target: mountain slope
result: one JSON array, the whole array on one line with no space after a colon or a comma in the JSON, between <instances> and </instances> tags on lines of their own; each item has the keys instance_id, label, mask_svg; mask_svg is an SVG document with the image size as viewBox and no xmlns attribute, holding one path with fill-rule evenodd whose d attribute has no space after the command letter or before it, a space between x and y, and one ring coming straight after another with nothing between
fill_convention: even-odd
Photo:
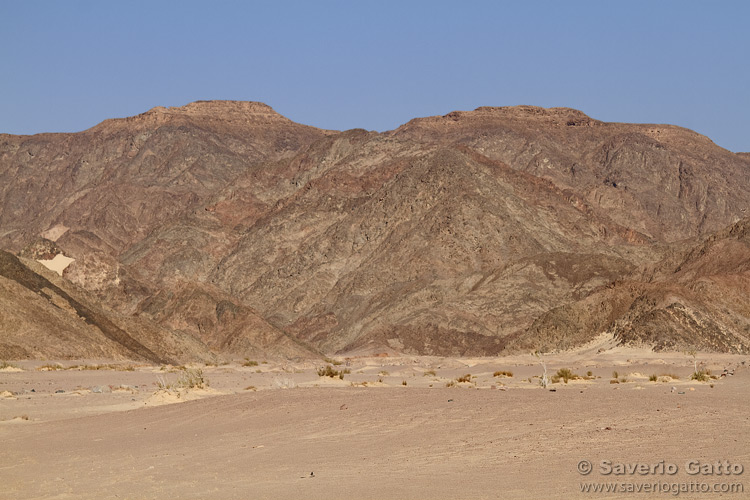
<instances>
[{"instance_id":1,"label":"mountain slope","mask_svg":"<svg viewBox=\"0 0 750 500\"><path fill-rule=\"evenodd\" d=\"M413 120L392 132L325 131L293 123L260 103L198 102L179 108L157 108L137 117L107 121L82 133L0 138L0 243L16 253L43 235L73 260L63 275L124 317L136 317L190 338L217 353L273 352L286 356L316 356L318 351L329 353L394 351L429 354L479 355L543 345L547 349L572 347L603 331L613 331L622 342L646 342L658 348L680 348L689 344L719 350L746 351L747 311L740 300L747 280L741 265L706 274L730 253L745 245L730 238L700 259L689 253L711 235L739 230L750 203L750 159L719 148L700 134L674 126L604 123L568 108L487 108ZM696 281L711 289L709 297L695 295Z\"/></svg>"}]
</instances>

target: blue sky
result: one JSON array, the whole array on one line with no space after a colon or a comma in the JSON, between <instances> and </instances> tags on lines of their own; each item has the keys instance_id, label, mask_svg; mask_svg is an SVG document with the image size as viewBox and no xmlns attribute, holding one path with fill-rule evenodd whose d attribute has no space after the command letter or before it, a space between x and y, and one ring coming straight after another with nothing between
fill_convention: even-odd
<instances>
[{"instance_id":1,"label":"blue sky","mask_svg":"<svg viewBox=\"0 0 750 500\"><path fill-rule=\"evenodd\" d=\"M575 107L602 121L670 123L692 128L732 151L750 151L750 2L646 1L305 1L245 2L222 1L0 1L0 133L65 132L83 130L107 118L134 115L156 106L178 106L200 99L261 100L294 121L331 129L363 128L380 131L392 129L414 117L440 114L487 105L501 106L522 104Z\"/></svg>"}]
</instances>

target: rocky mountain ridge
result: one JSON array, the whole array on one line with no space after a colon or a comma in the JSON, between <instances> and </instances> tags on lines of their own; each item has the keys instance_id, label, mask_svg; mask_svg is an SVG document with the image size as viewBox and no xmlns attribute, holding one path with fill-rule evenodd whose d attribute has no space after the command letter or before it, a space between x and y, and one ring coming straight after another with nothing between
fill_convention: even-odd
<instances>
[{"instance_id":1,"label":"rocky mountain ridge","mask_svg":"<svg viewBox=\"0 0 750 500\"><path fill-rule=\"evenodd\" d=\"M644 342L660 350L693 347L735 352L747 350L750 319L742 297L747 288L747 241L743 234L750 201L750 158L721 149L703 136L676 126L605 123L568 108L492 107L412 120L392 132L328 131L293 123L262 103L198 102L179 108L156 108L132 118L108 120L82 133L0 137L0 247L18 253L45 237L73 261L64 271L65 279L124 317L136 317L202 344L211 355L241 355L247 352L275 352L285 356L384 351L444 355L492 355L515 349L572 347L608 330L623 342ZM735 266L720 268L729 253ZM711 294L696 293L697 281Z\"/></svg>"}]
</instances>

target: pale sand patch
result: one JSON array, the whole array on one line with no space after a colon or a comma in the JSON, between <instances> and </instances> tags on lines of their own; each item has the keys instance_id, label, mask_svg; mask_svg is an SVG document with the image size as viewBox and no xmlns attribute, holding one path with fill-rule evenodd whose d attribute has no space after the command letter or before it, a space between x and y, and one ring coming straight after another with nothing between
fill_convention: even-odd
<instances>
[{"instance_id":1,"label":"pale sand patch","mask_svg":"<svg viewBox=\"0 0 750 500\"><path fill-rule=\"evenodd\" d=\"M201 399L207 397L227 394L228 393L208 388L202 389L193 388L195 389L159 390L158 390L144 400L144 406L157 406Z\"/></svg>"},{"instance_id":2,"label":"pale sand patch","mask_svg":"<svg viewBox=\"0 0 750 500\"><path fill-rule=\"evenodd\" d=\"M3 368L0 368L0 372L13 373L19 372L23 372L24 370L20 368L13 366L7 366Z\"/></svg>"},{"instance_id":3,"label":"pale sand patch","mask_svg":"<svg viewBox=\"0 0 750 500\"><path fill-rule=\"evenodd\" d=\"M53 259L49 260L36 260L41 264L62 276L64 271L75 259L66 256L62 254L57 254Z\"/></svg>"}]
</instances>

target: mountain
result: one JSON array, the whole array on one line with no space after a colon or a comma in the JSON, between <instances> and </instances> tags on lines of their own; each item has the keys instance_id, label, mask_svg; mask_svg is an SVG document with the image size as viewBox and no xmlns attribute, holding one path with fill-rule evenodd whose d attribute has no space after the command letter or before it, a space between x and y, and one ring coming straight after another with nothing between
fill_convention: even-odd
<instances>
[{"instance_id":1,"label":"mountain","mask_svg":"<svg viewBox=\"0 0 750 500\"><path fill-rule=\"evenodd\" d=\"M605 123L568 108L487 108L413 120L391 132L328 131L293 123L259 102L198 102L179 108L157 108L136 117L106 121L82 133L0 137L0 246L19 254L46 247L46 259L61 255L73 260L62 272L65 279L123 318L138 318L204 345L208 353L239 355L250 352L270 352L285 356L388 351L440 355L493 355L507 350L571 348L607 330L622 342L648 343L658 349L695 347L734 352L747 352L750 317L742 299L747 289L747 241L743 238L750 202L750 157L721 149L704 136L676 126Z\"/></svg>"}]
</instances>

